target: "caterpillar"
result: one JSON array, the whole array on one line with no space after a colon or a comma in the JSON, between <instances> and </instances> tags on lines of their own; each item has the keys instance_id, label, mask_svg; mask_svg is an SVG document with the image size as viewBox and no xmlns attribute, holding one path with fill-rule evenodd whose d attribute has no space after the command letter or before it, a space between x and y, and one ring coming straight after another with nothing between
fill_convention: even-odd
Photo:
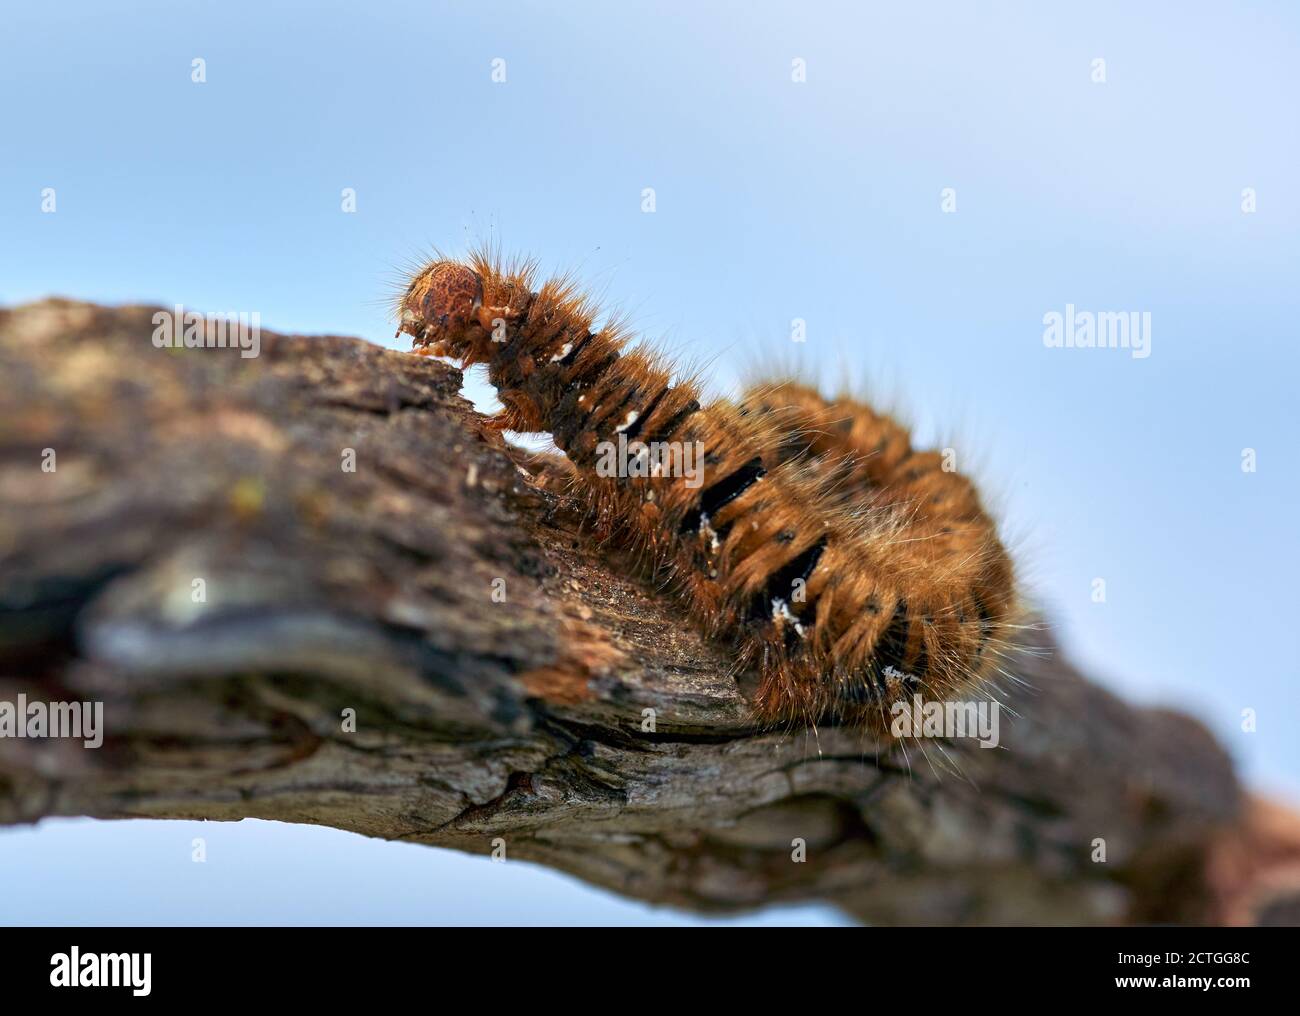
<instances>
[{"instance_id":1,"label":"caterpillar","mask_svg":"<svg viewBox=\"0 0 1300 1016\"><path fill-rule=\"evenodd\" d=\"M394 313L416 352L485 366L504 408L491 425L516 432L548 432L567 459L565 471L607 533L644 551L706 634L730 644L739 666L759 674L753 709L764 724L853 724L887 736L889 705L917 694L940 700L974 691L1001 669L1018 608L1012 562L971 481L946 467L939 452L913 450L908 432L894 420L853 399L826 399L810 386L787 380L753 387L739 399L703 403L698 378L676 376L664 357L628 344L632 336L620 320L595 325L597 310L572 277L551 278L537 287L535 262L504 263L494 251L483 248L463 262L437 258L418 268L399 292ZM626 452L616 471L608 467L618 448Z\"/></svg>"}]
</instances>

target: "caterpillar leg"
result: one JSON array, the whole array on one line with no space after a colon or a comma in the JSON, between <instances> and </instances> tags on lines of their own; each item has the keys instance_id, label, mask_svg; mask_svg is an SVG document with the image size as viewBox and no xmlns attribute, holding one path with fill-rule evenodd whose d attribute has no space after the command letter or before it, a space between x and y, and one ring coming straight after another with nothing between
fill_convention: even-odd
<instances>
[{"instance_id":1,"label":"caterpillar leg","mask_svg":"<svg viewBox=\"0 0 1300 1016\"><path fill-rule=\"evenodd\" d=\"M581 474L566 456L557 452L530 452L519 449L511 449L510 454L513 461L528 474L530 481L536 486L560 496L571 496L576 489L581 489L582 481Z\"/></svg>"}]
</instances>

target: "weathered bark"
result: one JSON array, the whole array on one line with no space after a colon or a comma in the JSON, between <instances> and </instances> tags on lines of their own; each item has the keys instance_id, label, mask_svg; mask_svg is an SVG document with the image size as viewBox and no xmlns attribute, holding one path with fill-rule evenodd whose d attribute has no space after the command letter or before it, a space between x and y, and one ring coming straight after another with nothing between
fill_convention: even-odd
<instances>
[{"instance_id":1,"label":"weathered bark","mask_svg":"<svg viewBox=\"0 0 1300 1016\"><path fill-rule=\"evenodd\" d=\"M677 603L657 593L615 549L593 541L566 507L531 484L459 394L460 374L438 363L347 338L262 335L259 358L220 349L155 349L150 309L49 301L0 314L0 699L103 700L108 737L97 751L71 741L0 740L0 823L59 816L296 820L487 854L500 837L510 858L536 860L633 897L700 910L727 910L780 901L827 899L870 922L1093 922L1254 920L1260 909L1241 905L1247 885L1295 860L1296 844L1269 832L1267 866L1242 829L1259 830L1224 752L1194 719L1133 707L1083 679L1041 639L1044 658L1027 657L999 751L949 744L963 778L840 729L781 733L756 729L724 652L699 636ZM806 861L791 860L794 839L806 842ZM1105 840L1106 862L1092 860L1097 839Z\"/></svg>"}]
</instances>

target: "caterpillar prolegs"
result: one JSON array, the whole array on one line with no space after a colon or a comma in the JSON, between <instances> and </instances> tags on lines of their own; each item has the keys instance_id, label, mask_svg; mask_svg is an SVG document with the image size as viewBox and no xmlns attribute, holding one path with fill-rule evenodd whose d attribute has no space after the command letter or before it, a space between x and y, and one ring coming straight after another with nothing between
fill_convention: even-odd
<instances>
[{"instance_id":1,"label":"caterpillar prolegs","mask_svg":"<svg viewBox=\"0 0 1300 1016\"><path fill-rule=\"evenodd\" d=\"M504 407L495 425L520 432L549 432L569 461L574 481L609 530L644 548L706 633L734 644L740 665L760 675L754 708L767 723L840 722L888 733L889 705L918 693L927 699L948 699L972 691L999 669L1017 608L1012 563L970 480L947 469L939 453L912 450L908 433L892 419L852 400L826 400L810 387L787 381L756 387L739 400L702 404L697 381L676 378L661 357L627 345L629 335L617 321L594 329L595 309L571 279L552 279L535 288L534 264L504 265L488 251L462 262L437 259L418 270L398 297L399 334L410 334L417 351L485 365ZM631 455L610 471L611 449Z\"/></svg>"}]
</instances>

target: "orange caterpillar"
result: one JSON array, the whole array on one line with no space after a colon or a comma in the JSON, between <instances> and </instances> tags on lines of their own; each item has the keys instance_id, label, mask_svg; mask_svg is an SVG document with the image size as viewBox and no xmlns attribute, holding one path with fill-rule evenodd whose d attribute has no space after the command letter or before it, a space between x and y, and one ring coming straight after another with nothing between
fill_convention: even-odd
<instances>
[{"instance_id":1,"label":"orange caterpillar","mask_svg":"<svg viewBox=\"0 0 1300 1016\"><path fill-rule=\"evenodd\" d=\"M944 470L938 453L912 451L907 433L891 419L851 400L827 401L810 388L787 382L752 389L739 405L723 400L704 406L694 380L676 380L662 360L639 349L625 350L628 337L617 322L593 331L594 309L569 279L549 280L536 289L534 264L503 265L487 251L464 263L437 259L418 270L398 298L399 326L420 353L452 357L467 366L483 362L505 408L493 425L521 432L550 432L571 463L571 475L609 531L648 551L707 632L736 646L739 665L759 671L756 711L766 723L841 722L887 732L890 705L920 692L927 699L947 699L973 690L998 668L1015 614L1015 588L1010 560L968 479ZM627 454L616 474L606 467L620 448ZM690 472L694 451L703 469Z\"/></svg>"}]
</instances>

